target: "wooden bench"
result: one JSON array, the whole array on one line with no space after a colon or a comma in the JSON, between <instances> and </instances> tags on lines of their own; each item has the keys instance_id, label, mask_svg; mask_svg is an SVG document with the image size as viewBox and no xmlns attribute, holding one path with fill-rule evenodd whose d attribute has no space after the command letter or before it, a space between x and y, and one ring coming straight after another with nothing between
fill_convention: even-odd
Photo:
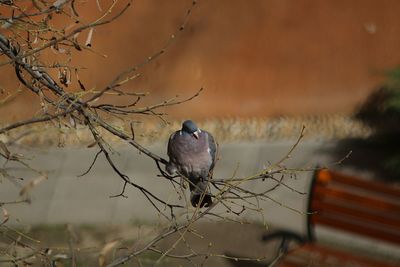
<instances>
[{"instance_id":1,"label":"wooden bench","mask_svg":"<svg viewBox=\"0 0 400 267\"><path fill-rule=\"evenodd\" d=\"M268 234L263 237L267 241L280 236L282 240L280 251L282 256L275 266L293 267L304 266L369 266L373 267L400 266L400 262L394 263L374 259L364 256L356 255L348 251L324 246L316 242L315 228L321 226L378 240L400 245L400 189L378 182L364 180L325 169L315 171L311 184L308 202L307 229L307 237L298 236L293 239L294 233L283 231L273 234ZM288 244L292 239L301 245L291 250Z\"/></svg>"}]
</instances>

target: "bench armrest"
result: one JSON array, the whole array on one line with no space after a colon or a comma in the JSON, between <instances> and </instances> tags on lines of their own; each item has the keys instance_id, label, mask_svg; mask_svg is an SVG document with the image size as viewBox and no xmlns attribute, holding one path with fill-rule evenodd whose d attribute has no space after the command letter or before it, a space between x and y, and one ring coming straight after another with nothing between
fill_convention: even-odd
<instances>
[{"instance_id":1,"label":"bench armrest","mask_svg":"<svg viewBox=\"0 0 400 267\"><path fill-rule=\"evenodd\" d=\"M301 245L307 242L307 239L297 233L287 230L278 230L271 233L267 233L262 236L262 241L267 242L271 242L277 240L281 240L279 247L279 253L287 253L289 249L289 245L292 244Z\"/></svg>"}]
</instances>

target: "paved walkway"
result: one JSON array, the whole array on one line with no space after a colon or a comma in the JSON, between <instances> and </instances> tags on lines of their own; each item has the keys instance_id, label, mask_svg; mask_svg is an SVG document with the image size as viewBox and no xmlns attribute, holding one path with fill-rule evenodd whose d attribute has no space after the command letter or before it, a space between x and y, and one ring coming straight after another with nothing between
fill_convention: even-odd
<instances>
[{"instance_id":1,"label":"paved walkway","mask_svg":"<svg viewBox=\"0 0 400 267\"><path fill-rule=\"evenodd\" d=\"M96 149L52 149L48 151L36 149L28 153L34 156L31 163L35 168L48 171L49 179L33 189L31 195L32 203L12 206L7 206L12 216L10 221L35 224L50 223L124 223L134 220L152 220L158 216L142 194L134 188L127 188L128 198L109 198L119 193L123 184L103 158L99 159L89 174L83 177L76 177L87 169L97 151ZM275 162L291 148L292 142L254 143L227 144L221 146L221 159L218 163L214 174L214 178L227 178L231 177L238 166L237 177L248 176L258 171L268 162ZM169 182L164 179L157 177L157 170L153 161L131 149L124 148L119 150L113 157L121 170L135 180L135 182L151 190L159 196L165 198L171 197L175 194ZM294 153L292 157L286 164L291 167L303 167L318 163L325 163L335 160L330 158L321 151L334 144L324 144L317 142L303 142ZM303 219L301 215L270 201L261 204L265 211L264 216L268 222L281 224L293 228L301 227ZM276 201L300 211L304 211L306 197L293 192L282 186L269 194ZM20 189L8 180L4 179L0 187L1 202L15 199ZM285 178L285 182L301 191L307 191L310 173L300 173L296 178ZM248 185L251 189L266 188L274 184L267 182L253 182ZM165 155L165 145L157 144L149 148L159 154ZM14 170L13 174L34 178L35 174L20 170ZM253 216L251 213L245 216Z\"/></svg>"}]
</instances>

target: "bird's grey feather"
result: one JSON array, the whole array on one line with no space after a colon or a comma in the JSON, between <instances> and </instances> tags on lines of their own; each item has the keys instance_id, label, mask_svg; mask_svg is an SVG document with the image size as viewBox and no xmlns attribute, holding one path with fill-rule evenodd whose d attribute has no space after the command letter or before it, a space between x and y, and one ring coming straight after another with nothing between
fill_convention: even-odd
<instances>
[{"instance_id":1,"label":"bird's grey feather","mask_svg":"<svg viewBox=\"0 0 400 267\"><path fill-rule=\"evenodd\" d=\"M177 170L182 175L188 178L190 182L191 198L193 206L198 203L200 194L206 194L204 197L207 202L211 203L211 196L209 195L208 180L211 174L215 164L216 150L216 145L214 139L211 134L206 131L200 130L197 138L194 138L193 134L191 133L183 127L183 129L172 134L168 143L168 154L170 161L166 169L171 174L175 174Z\"/></svg>"}]
</instances>

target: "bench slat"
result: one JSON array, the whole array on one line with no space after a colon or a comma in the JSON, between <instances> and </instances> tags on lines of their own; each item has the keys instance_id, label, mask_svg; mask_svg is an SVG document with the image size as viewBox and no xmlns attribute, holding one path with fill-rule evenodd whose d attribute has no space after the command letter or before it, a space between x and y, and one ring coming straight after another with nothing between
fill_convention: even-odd
<instances>
[{"instance_id":1,"label":"bench slat","mask_svg":"<svg viewBox=\"0 0 400 267\"><path fill-rule=\"evenodd\" d=\"M335 181L339 183L349 185L358 188L369 190L373 192L378 192L400 198L400 188L394 188L390 187L383 183L374 181L368 181L362 180L353 176L346 175L339 173L334 172L324 169L323 170L319 170L317 175L317 179L324 182Z\"/></svg>"},{"instance_id":2,"label":"bench slat","mask_svg":"<svg viewBox=\"0 0 400 267\"><path fill-rule=\"evenodd\" d=\"M318 212L312 216L319 216L320 214L327 213L339 218L343 216L348 217L353 220L361 219L369 223L377 223L380 225L375 225L375 227L388 227L400 232L400 217L396 218L390 214L386 212L376 213L371 213L364 210L342 205L335 203L322 202L322 201L317 200L313 202L312 210Z\"/></svg>"},{"instance_id":3,"label":"bench slat","mask_svg":"<svg viewBox=\"0 0 400 267\"><path fill-rule=\"evenodd\" d=\"M352 266L375 267L393 267L398 266L398 264L386 262L379 261L374 259L366 258L362 256L355 255L342 251L334 249L324 246L312 243L309 243L289 253L279 265L277 265L281 267L288 266L338 266L343 267Z\"/></svg>"},{"instance_id":4,"label":"bench slat","mask_svg":"<svg viewBox=\"0 0 400 267\"><path fill-rule=\"evenodd\" d=\"M325 197L330 197L339 199L353 202L363 206L380 210L386 212L391 212L400 214L400 205L394 203L371 197L367 196L363 196L350 193L342 190L332 188L317 186L314 189L314 199L322 199Z\"/></svg>"},{"instance_id":5,"label":"bench slat","mask_svg":"<svg viewBox=\"0 0 400 267\"><path fill-rule=\"evenodd\" d=\"M400 244L400 235L398 234L390 233L386 231L375 228L368 227L364 225L355 224L337 219L337 218L326 216L328 215L322 215L318 216L312 216L311 220L313 224L321 224L329 226L336 228L345 230L356 233L361 235L366 236L372 237L381 240L385 240L393 243Z\"/></svg>"}]
</instances>

